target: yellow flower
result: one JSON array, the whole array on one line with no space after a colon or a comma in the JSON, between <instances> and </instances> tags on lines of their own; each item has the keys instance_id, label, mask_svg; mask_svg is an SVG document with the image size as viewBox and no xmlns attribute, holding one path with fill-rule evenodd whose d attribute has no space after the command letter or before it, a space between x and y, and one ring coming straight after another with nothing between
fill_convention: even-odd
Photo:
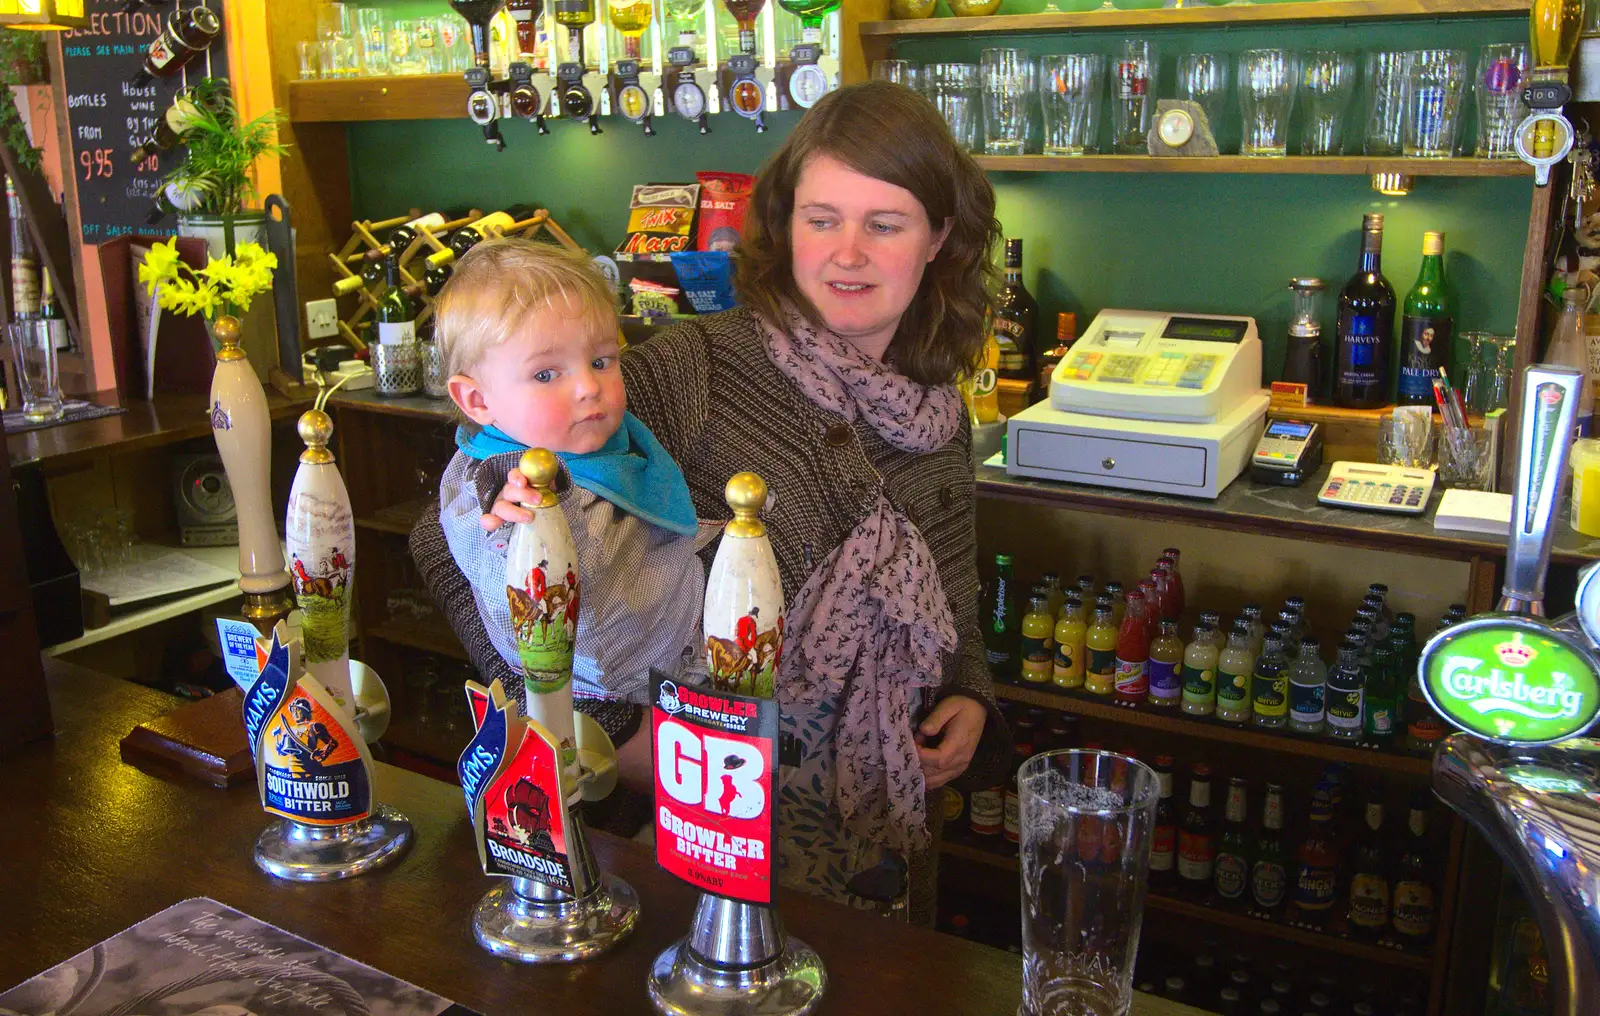
<instances>
[{"instance_id":1,"label":"yellow flower","mask_svg":"<svg viewBox=\"0 0 1600 1016\"><path fill-rule=\"evenodd\" d=\"M138 280L153 294L159 284L178 277L178 271L181 264L175 238L164 244L159 242L153 245L138 268Z\"/></svg>"},{"instance_id":2,"label":"yellow flower","mask_svg":"<svg viewBox=\"0 0 1600 1016\"><path fill-rule=\"evenodd\" d=\"M203 315L209 318L221 305L222 300L217 288L208 282L202 282L194 288L188 299L186 313Z\"/></svg>"}]
</instances>

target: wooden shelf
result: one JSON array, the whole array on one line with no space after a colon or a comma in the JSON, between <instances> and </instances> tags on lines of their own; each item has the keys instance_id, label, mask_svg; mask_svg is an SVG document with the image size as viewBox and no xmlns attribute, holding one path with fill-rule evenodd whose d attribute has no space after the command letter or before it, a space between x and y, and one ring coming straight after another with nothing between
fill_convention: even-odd
<instances>
[{"instance_id":1,"label":"wooden shelf","mask_svg":"<svg viewBox=\"0 0 1600 1016\"><path fill-rule=\"evenodd\" d=\"M1431 970L1431 958L1427 955L1355 940L1338 935L1297 926L1287 922L1203 905L1151 892L1146 895L1146 907L1151 910L1247 932L1268 935L1329 952L1337 953L1377 963L1423 971ZM941 854L1012 873L1020 871L1017 857L957 841L942 840L940 846Z\"/></svg>"},{"instance_id":2,"label":"wooden shelf","mask_svg":"<svg viewBox=\"0 0 1600 1016\"><path fill-rule=\"evenodd\" d=\"M1172 9L1134 9L936 18L866 22L859 27L862 37L887 37L893 40L922 37L1033 34L1133 28L1143 29L1307 22L1463 18L1526 13L1531 7L1529 0L1314 0L1303 2L1188 7Z\"/></svg>"},{"instance_id":3,"label":"wooden shelf","mask_svg":"<svg viewBox=\"0 0 1600 1016\"><path fill-rule=\"evenodd\" d=\"M1168 158L1139 155L1091 155L1074 157L1035 155L1005 156L977 155L974 161L988 172L1084 172L1187 173L1365 175L1380 173L1398 173L1413 176L1452 177L1531 177L1532 167L1518 159L1497 160L1468 158L1431 159L1383 158L1359 156L1290 156L1273 158L1226 155L1212 157ZM1361 0L1341 0L1345 3L1355 3Z\"/></svg>"},{"instance_id":4,"label":"wooden shelf","mask_svg":"<svg viewBox=\"0 0 1600 1016\"><path fill-rule=\"evenodd\" d=\"M288 83L288 119L293 122L338 122L466 118L467 87L460 73L299 81Z\"/></svg>"},{"instance_id":5,"label":"wooden shelf","mask_svg":"<svg viewBox=\"0 0 1600 1016\"><path fill-rule=\"evenodd\" d=\"M431 498L418 498L380 509L371 516L356 517L355 524L359 527L382 532L408 536L422 513L436 500Z\"/></svg>"},{"instance_id":6,"label":"wooden shelf","mask_svg":"<svg viewBox=\"0 0 1600 1016\"><path fill-rule=\"evenodd\" d=\"M409 626L402 626L398 624L385 624L368 627L363 634L363 638L375 638L395 644L461 660L469 660L468 654L451 633L436 624L421 623Z\"/></svg>"},{"instance_id":7,"label":"wooden shelf","mask_svg":"<svg viewBox=\"0 0 1600 1016\"><path fill-rule=\"evenodd\" d=\"M1319 739L1288 734L1275 734L1256 729L1145 708L1127 708L1064 691L1052 690L1054 686L1031 687L997 683L994 690L998 698L1072 713L1080 716L1196 738L1235 744L1251 748L1320 759L1426 778L1432 771L1431 757L1406 755L1390 751L1346 746Z\"/></svg>"}]
</instances>

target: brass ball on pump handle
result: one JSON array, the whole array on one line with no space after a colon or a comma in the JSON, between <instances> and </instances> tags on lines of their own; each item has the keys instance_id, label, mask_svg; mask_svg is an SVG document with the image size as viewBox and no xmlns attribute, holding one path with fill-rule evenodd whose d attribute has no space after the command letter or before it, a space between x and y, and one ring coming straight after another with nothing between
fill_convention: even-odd
<instances>
[{"instance_id":1,"label":"brass ball on pump handle","mask_svg":"<svg viewBox=\"0 0 1600 1016\"><path fill-rule=\"evenodd\" d=\"M523 452L518 465L518 469L538 496L525 506L539 508L551 507L559 503L553 488L560 471L560 463L555 454L544 448L531 448Z\"/></svg>"}]
</instances>

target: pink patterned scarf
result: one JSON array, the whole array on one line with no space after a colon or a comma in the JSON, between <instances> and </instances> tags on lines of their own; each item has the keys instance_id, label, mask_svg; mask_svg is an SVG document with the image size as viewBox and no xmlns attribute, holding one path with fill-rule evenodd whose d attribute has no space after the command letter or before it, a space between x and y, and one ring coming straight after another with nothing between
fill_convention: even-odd
<instances>
[{"instance_id":1,"label":"pink patterned scarf","mask_svg":"<svg viewBox=\"0 0 1600 1016\"><path fill-rule=\"evenodd\" d=\"M835 739L835 800L848 829L872 841L904 852L928 848L925 783L914 737L914 709L922 690L939 687L944 657L958 646L952 614L931 552L919 530L880 491L873 507L839 547L814 571L788 610L788 635L776 692L784 708L811 708L843 698ZM910 453L928 453L946 445L958 432L962 405L955 386L922 386L865 355L843 339L792 313L784 329L759 318L770 358L813 402L853 423L860 415L892 445Z\"/></svg>"}]
</instances>

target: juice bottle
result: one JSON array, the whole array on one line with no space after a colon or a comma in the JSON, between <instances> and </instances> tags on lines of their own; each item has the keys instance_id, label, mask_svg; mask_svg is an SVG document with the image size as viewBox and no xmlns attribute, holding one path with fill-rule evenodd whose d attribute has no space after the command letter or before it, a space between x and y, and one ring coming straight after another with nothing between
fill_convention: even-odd
<instances>
[{"instance_id":1,"label":"juice bottle","mask_svg":"<svg viewBox=\"0 0 1600 1016\"><path fill-rule=\"evenodd\" d=\"M1114 691L1116 671L1116 656L1118 629L1114 622L1114 613L1111 598L1105 594L1096 599L1094 613L1085 635L1086 657L1084 684L1085 690L1095 695L1110 696Z\"/></svg>"},{"instance_id":2,"label":"juice bottle","mask_svg":"<svg viewBox=\"0 0 1600 1016\"><path fill-rule=\"evenodd\" d=\"M1052 677L1055 684L1064 688L1079 688L1083 686L1085 677L1085 641L1087 626L1083 614L1083 604L1074 590L1068 597L1054 632L1056 646Z\"/></svg>"},{"instance_id":3,"label":"juice bottle","mask_svg":"<svg viewBox=\"0 0 1600 1016\"><path fill-rule=\"evenodd\" d=\"M997 384L999 359L999 347L991 330L984 344L981 364L971 379L972 404L973 414L978 424L988 424L996 422L999 417L999 400Z\"/></svg>"},{"instance_id":4,"label":"juice bottle","mask_svg":"<svg viewBox=\"0 0 1600 1016\"><path fill-rule=\"evenodd\" d=\"M1171 577L1170 581L1174 598L1171 611L1167 616L1180 618L1186 605L1185 588L1179 568L1180 551L1176 548L1169 547L1163 551L1161 562L1168 565Z\"/></svg>"},{"instance_id":5,"label":"juice bottle","mask_svg":"<svg viewBox=\"0 0 1600 1016\"><path fill-rule=\"evenodd\" d=\"M1143 621L1146 633L1145 637L1147 642L1155 636L1161 615L1159 607L1160 593L1153 579L1148 578L1140 581L1138 591L1144 596L1144 608Z\"/></svg>"},{"instance_id":6,"label":"juice bottle","mask_svg":"<svg viewBox=\"0 0 1600 1016\"><path fill-rule=\"evenodd\" d=\"M1105 584L1103 593L1110 598L1113 612L1113 623L1120 628L1125 614L1125 597L1123 583L1112 581Z\"/></svg>"},{"instance_id":7,"label":"juice bottle","mask_svg":"<svg viewBox=\"0 0 1600 1016\"><path fill-rule=\"evenodd\" d=\"M1158 624L1157 634L1149 646L1148 676L1149 680L1148 701L1151 705L1161 708L1174 709L1179 705L1183 689L1180 673L1185 654L1183 642L1179 636L1178 621L1170 616L1161 618Z\"/></svg>"},{"instance_id":8,"label":"juice bottle","mask_svg":"<svg viewBox=\"0 0 1600 1016\"><path fill-rule=\"evenodd\" d=\"M1052 619L1058 617L1064 601L1064 596L1058 573L1052 572L1045 572L1041 578L1041 582L1045 587L1047 595L1047 610Z\"/></svg>"},{"instance_id":9,"label":"juice bottle","mask_svg":"<svg viewBox=\"0 0 1600 1016\"><path fill-rule=\"evenodd\" d=\"M1177 620L1178 616L1174 609L1175 600L1170 571L1163 562L1150 570L1150 579L1157 591L1157 609L1152 612L1157 619L1171 617Z\"/></svg>"},{"instance_id":10,"label":"juice bottle","mask_svg":"<svg viewBox=\"0 0 1600 1016\"><path fill-rule=\"evenodd\" d=\"M1093 576L1085 574L1077 577L1077 586L1082 601L1086 606L1094 603L1096 583Z\"/></svg>"},{"instance_id":11,"label":"juice bottle","mask_svg":"<svg viewBox=\"0 0 1600 1016\"><path fill-rule=\"evenodd\" d=\"M1248 644L1252 659L1259 654L1267 628L1262 615L1262 609L1258 604L1251 603L1243 606L1240 611L1241 617L1248 625Z\"/></svg>"},{"instance_id":12,"label":"juice bottle","mask_svg":"<svg viewBox=\"0 0 1600 1016\"><path fill-rule=\"evenodd\" d=\"M1217 694L1215 715L1221 720L1232 723L1246 723L1251 717L1250 684L1256 654L1250 649L1250 622L1242 617L1235 621L1225 648L1219 654L1217 666Z\"/></svg>"},{"instance_id":13,"label":"juice bottle","mask_svg":"<svg viewBox=\"0 0 1600 1016\"><path fill-rule=\"evenodd\" d=\"M1185 649L1181 674L1183 690L1182 695L1182 711L1189 715L1204 716L1213 715L1216 703L1216 672L1219 656L1215 623L1202 615L1202 619L1196 627L1193 640Z\"/></svg>"},{"instance_id":14,"label":"juice bottle","mask_svg":"<svg viewBox=\"0 0 1600 1016\"><path fill-rule=\"evenodd\" d=\"M1138 590L1127 593L1125 617L1117 635L1114 694L1115 702L1126 705L1135 705L1144 702L1148 693L1148 656L1150 634L1146 626L1146 597Z\"/></svg>"},{"instance_id":15,"label":"juice bottle","mask_svg":"<svg viewBox=\"0 0 1600 1016\"><path fill-rule=\"evenodd\" d=\"M1050 680L1053 661L1053 654L1047 646L1053 631L1045 597L1037 588L1029 601L1029 606L1021 621L1021 676L1024 682L1043 683Z\"/></svg>"},{"instance_id":16,"label":"juice bottle","mask_svg":"<svg viewBox=\"0 0 1600 1016\"><path fill-rule=\"evenodd\" d=\"M1282 728L1287 724L1290 665L1284 650L1287 628L1275 626L1265 637L1262 652L1255 662L1252 678L1251 701L1255 725L1266 728Z\"/></svg>"}]
</instances>

